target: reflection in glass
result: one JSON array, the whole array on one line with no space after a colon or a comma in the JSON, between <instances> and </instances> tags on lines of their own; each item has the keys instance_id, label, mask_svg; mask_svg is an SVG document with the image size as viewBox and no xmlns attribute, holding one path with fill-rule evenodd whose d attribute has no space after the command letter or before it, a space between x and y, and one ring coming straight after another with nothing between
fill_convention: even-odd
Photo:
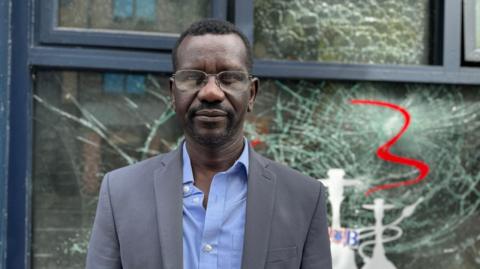
<instances>
[{"instance_id":1,"label":"reflection in glass","mask_svg":"<svg viewBox=\"0 0 480 269\"><path fill-rule=\"evenodd\" d=\"M480 48L480 1L477 0L475 3L475 27L476 31L475 34L476 44L476 48Z\"/></svg>"},{"instance_id":2,"label":"reflection in glass","mask_svg":"<svg viewBox=\"0 0 480 269\"><path fill-rule=\"evenodd\" d=\"M359 82L361 83L288 81L271 80L262 83L262 89L255 108L256 114L250 121L254 126L257 150L265 153L270 157L326 182L338 179L350 182L343 189L343 200L336 229L331 231L332 245L339 251L342 260L346 259L343 250L350 249L357 267L361 268L368 261L359 256L361 249L367 257L375 256L373 245L385 250L386 258L397 268L452 268L472 269L480 267L480 225L480 173L477 165L480 160L480 146L478 135L480 128L480 96L479 87ZM397 134L404 124L404 118L400 112L384 107L351 104L351 100L375 100L398 105L406 109L410 115L411 122L405 134L391 147L391 152L396 155L422 161L430 166L430 172L424 180L414 185L376 192L368 196L364 195L368 189L378 185L409 180L417 177L420 172L414 167L386 161L377 157L377 149ZM376 221L398 227L404 234L390 228L383 233L384 241L392 237L394 241L375 244L374 228ZM331 196L339 194L330 189L329 199L330 215L332 211ZM388 268L375 266L366 268L381 269ZM383 208L383 214L377 211L377 207Z\"/></svg>"},{"instance_id":3,"label":"reflection in glass","mask_svg":"<svg viewBox=\"0 0 480 269\"><path fill-rule=\"evenodd\" d=\"M39 72L34 97L35 105L34 116L33 226L33 268L84 268L84 262L88 240L96 206L99 186L104 174L111 170L160 153L168 151L175 146L180 135L180 130L173 119L174 114L170 107L168 84L168 76L156 76L148 74L77 72L65 71L61 72Z\"/></svg>"},{"instance_id":4,"label":"reflection in glass","mask_svg":"<svg viewBox=\"0 0 480 269\"><path fill-rule=\"evenodd\" d=\"M245 132L257 151L319 179L333 178L332 169L344 169L344 180L355 180L361 183L344 189L339 226L355 231L375 224L375 213L362 205L382 205L395 208L384 212L383 223L387 224L405 216L398 225L404 232L396 241L384 243L386 257L398 268L452 268L473 269L479 267L480 245L480 174L477 166L480 161L480 96L478 87L385 83L324 81L320 82L265 80L256 102L254 112L248 115ZM57 71L53 72L38 71L34 99L33 242L33 268L84 268L85 254L96 205L99 185L105 172L175 148L182 135L168 102L168 77L146 74ZM397 133L403 124L403 116L392 110L380 107L352 105L351 99L379 100L403 106L411 114L411 124L407 131L392 148L392 152L398 155L422 161L430 165L430 172L425 180L415 185L377 192L367 197L363 194L368 188L381 184L406 180L417 176L418 171L412 167L384 161L376 156L377 148ZM356 254L356 265L360 268L364 261ZM364 249L365 255L372 255L372 245ZM414 206L409 215L402 209ZM393 236L389 230L384 236Z\"/></svg>"},{"instance_id":5,"label":"reflection in glass","mask_svg":"<svg viewBox=\"0 0 480 269\"><path fill-rule=\"evenodd\" d=\"M255 36L254 53L257 58L272 59L356 63L395 64L428 64L430 36L429 38L430 0L378 0L374 1L358 0L339 1L333 0L297 0L293 1L255 0Z\"/></svg>"},{"instance_id":6,"label":"reflection in glass","mask_svg":"<svg viewBox=\"0 0 480 269\"><path fill-rule=\"evenodd\" d=\"M184 0L177 1L167 0L65 0L60 0L58 12L58 27L66 27L96 29L126 30L168 33L179 33L189 26L192 22L209 16L211 8L211 0L205 0L192 1Z\"/></svg>"}]
</instances>

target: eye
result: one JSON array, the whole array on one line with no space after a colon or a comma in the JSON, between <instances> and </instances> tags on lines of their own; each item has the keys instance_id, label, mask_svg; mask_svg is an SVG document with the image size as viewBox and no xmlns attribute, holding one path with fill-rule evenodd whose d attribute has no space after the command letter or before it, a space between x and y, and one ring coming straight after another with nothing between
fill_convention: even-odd
<instances>
[{"instance_id":1,"label":"eye","mask_svg":"<svg viewBox=\"0 0 480 269\"><path fill-rule=\"evenodd\" d=\"M221 83L225 85L229 85L235 83L244 82L246 79L246 74L242 73L244 72L230 71L224 71L219 74L219 79Z\"/></svg>"},{"instance_id":2,"label":"eye","mask_svg":"<svg viewBox=\"0 0 480 269\"><path fill-rule=\"evenodd\" d=\"M197 81L202 81L204 76L203 77L202 73L192 72L190 73L188 73L185 79L188 80L195 81L199 82Z\"/></svg>"},{"instance_id":3,"label":"eye","mask_svg":"<svg viewBox=\"0 0 480 269\"><path fill-rule=\"evenodd\" d=\"M197 85L198 85L202 84L205 79L205 74L199 71L195 71L191 70L193 71L184 71L178 72L177 78L180 82L181 81L188 83L193 83Z\"/></svg>"}]
</instances>

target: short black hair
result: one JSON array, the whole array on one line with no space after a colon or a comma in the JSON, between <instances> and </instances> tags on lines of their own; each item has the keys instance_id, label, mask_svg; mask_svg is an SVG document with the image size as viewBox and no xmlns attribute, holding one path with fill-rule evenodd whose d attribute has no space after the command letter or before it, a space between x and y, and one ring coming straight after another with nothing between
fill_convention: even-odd
<instances>
[{"instance_id":1,"label":"short black hair","mask_svg":"<svg viewBox=\"0 0 480 269\"><path fill-rule=\"evenodd\" d=\"M249 41L247 37L236 26L229 22L221 20L215 19L203 19L192 24L182 33L176 42L172 52L172 62L174 70L177 70L177 52L178 48L184 39L188 36L199 36L207 34L223 35L230 34L235 34L239 36L243 42L245 46L246 52L246 58L245 60L248 70L251 71L253 63L252 49Z\"/></svg>"}]
</instances>

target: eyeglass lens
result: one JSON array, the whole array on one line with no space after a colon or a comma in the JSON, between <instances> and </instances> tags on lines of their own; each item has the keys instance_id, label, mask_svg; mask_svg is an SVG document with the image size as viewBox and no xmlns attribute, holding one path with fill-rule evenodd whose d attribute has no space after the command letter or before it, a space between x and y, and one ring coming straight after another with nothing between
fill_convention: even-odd
<instances>
[{"instance_id":1,"label":"eyeglass lens","mask_svg":"<svg viewBox=\"0 0 480 269\"><path fill-rule=\"evenodd\" d=\"M178 89L187 91L197 90L205 86L208 82L208 77L212 75L216 76L216 81L219 86L224 90L234 91L238 91L246 89L248 85L249 81L249 77L248 73L240 71L223 71L217 74L208 74L202 71L196 70L180 70L175 73L174 78L175 84Z\"/></svg>"}]
</instances>

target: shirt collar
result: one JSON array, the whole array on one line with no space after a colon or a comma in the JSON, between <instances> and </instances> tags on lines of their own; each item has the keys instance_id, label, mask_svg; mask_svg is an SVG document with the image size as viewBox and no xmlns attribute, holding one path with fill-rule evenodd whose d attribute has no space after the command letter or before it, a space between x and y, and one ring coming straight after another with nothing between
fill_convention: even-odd
<instances>
[{"instance_id":1,"label":"shirt collar","mask_svg":"<svg viewBox=\"0 0 480 269\"><path fill-rule=\"evenodd\" d=\"M186 141L185 141L182 146L183 162L183 182L184 184L189 183L194 181L193 175L190 158L188 154L188 152L186 148ZM244 143L243 150L241 154L237 160L235 162L227 171L229 171L236 168L240 165L244 168L247 175L248 175L249 159L249 152L248 141L245 137L244 139Z\"/></svg>"}]
</instances>

